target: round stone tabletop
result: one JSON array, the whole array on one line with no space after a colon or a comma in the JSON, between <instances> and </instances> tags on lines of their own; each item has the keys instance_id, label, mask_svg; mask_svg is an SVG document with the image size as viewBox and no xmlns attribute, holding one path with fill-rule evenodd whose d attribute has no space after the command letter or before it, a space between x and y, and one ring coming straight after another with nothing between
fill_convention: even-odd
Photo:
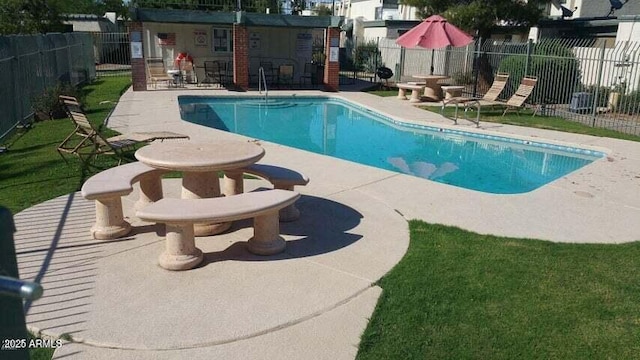
<instances>
[{"instance_id":1,"label":"round stone tabletop","mask_svg":"<svg viewBox=\"0 0 640 360\"><path fill-rule=\"evenodd\" d=\"M443 75L425 74L419 74L415 75L412 75L413 78L426 79L435 79L439 80L441 79L445 79L449 78L449 76Z\"/></svg>"},{"instance_id":2,"label":"round stone tabletop","mask_svg":"<svg viewBox=\"0 0 640 360\"><path fill-rule=\"evenodd\" d=\"M238 142L228 142L205 143L185 142L165 142L152 144L141 148L135 152L135 156L139 161L158 169L193 172L199 172L223 170L241 168L257 162L264 156L265 152L262 147L254 143L237 141Z\"/></svg>"}]
</instances>

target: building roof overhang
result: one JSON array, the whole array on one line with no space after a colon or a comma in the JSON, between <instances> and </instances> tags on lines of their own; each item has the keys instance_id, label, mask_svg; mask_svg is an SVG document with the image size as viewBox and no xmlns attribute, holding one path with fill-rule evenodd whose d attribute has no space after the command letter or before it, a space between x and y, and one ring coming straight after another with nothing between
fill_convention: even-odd
<instances>
[{"instance_id":1,"label":"building roof overhang","mask_svg":"<svg viewBox=\"0 0 640 360\"><path fill-rule=\"evenodd\" d=\"M371 20L369 21L363 21L363 28L377 27L398 28L410 28L420 24L423 20Z\"/></svg>"},{"instance_id":2,"label":"building roof overhang","mask_svg":"<svg viewBox=\"0 0 640 360\"><path fill-rule=\"evenodd\" d=\"M591 18L586 18L568 19L564 20L560 19L547 19L539 21L538 26L540 30L562 31L564 37L575 37L579 38L586 37L615 37L617 32L620 20L616 18L604 17L595 17Z\"/></svg>"},{"instance_id":3,"label":"building roof overhang","mask_svg":"<svg viewBox=\"0 0 640 360\"><path fill-rule=\"evenodd\" d=\"M249 26L282 27L307 28L318 28L339 27L344 23L344 18L339 16L307 16L237 12L208 11L192 10L161 9L136 8L132 10L131 17L133 21L160 23L197 24L212 24L223 25L242 24Z\"/></svg>"},{"instance_id":4,"label":"building roof overhang","mask_svg":"<svg viewBox=\"0 0 640 360\"><path fill-rule=\"evenodd\" d=\"M596 27L617 26L620 22L617 18L601 17L594 17L590 18L562 19L544 19L539 21L538 27L547 27L551 28L556 27L576 27L580 28L591 27Z\"/></svg>"}]
</instances>

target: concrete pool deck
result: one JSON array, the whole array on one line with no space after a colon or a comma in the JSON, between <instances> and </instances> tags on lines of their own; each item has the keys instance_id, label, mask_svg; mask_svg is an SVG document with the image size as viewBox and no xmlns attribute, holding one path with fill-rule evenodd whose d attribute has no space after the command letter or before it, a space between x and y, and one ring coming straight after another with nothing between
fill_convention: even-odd
<instances>
[{"instance_id":1,"label":"concrete pool deck","mask_svg":"<svg viewBox=\"0 0 640 360\"><path fill-rule=\"evenodd\" d=\"M308 186L296 188L303 196L299 204L303 216L299 221L281 226L289 245L284 254L267 257L250 256L243 247L252 233L247 222L236 224L231 232L221 236L198 238L198 245L206 255L205 265L188 272L167 272L155 265L164 242L155 233L163 230L131 218L137 230L123 240L108 242L90 240L88 230L94 217L93 204L76 193L39 204L16 215L16 244L21 276L26 280L39 279L46 291L42 299L27 305L29 326L50 335L68 334L85 344L69 343L56 351L54 358L135 359L354 359L361 334L382 290L373 284L399 261L408 247L408 218L456 226L480 233L578 243L616 243L640 240L640 143L481 122L481 128L461 120L456 127L451 121L392 97L384 98L358 92L324 93L315 91L277 92L270 93L338 96L402 121L565 144L604 151L607 157L532 192L515 195L484 194L262 141L267 154L261 162L285 166L305 173L311 180ZM135 92L125 92L109 121L109 127L122 132L164 130L189 134L192 140L252 139L181 121L177 104L177 95L256 95L212 89ZM176 180L165 180L166 193L175 195L180 188ZM131 217L134 194L125 199L125 215ZM43 223L43 229L32 229L35 220ZM265 182L251 181L251 187L266 186Z\"/></svg>"},{"instance_id":2,"label":"concrete pool deck","mask_svg":"<svg viewBox=\"0 0 640 360\"><path fill-rule=\"evenodd\" d=\"M394 97L383 98L361 92L322 93L317 91L273 92L279 94L338 96L402 121L488 134L505 135L519 138L593 149L605 152L608 156L532 192L515 195L494 195L463 189L393 172L378 169L262 141L267 153L263 161L281 164L300 170L312 179L311 189L317 194L324 195L340 191L357 191L380 201L403 214L405 218L457 226L480 233L539 239L562 242L599 243L616 243L640 240L640 224L637 220L640 214L640 143L613 139L483 122L478 130L473 123L460 120L458 126L438 114L420 109ZM178 92L127 92L122 98L108 125L121 132L161 129L189 134L193 140L207 140L227 138L248 138L181 121L177 104L177 95L257 95L257 93L236 93L218 90L204 91L191 90Z\"/></svg>"}]
</instances>

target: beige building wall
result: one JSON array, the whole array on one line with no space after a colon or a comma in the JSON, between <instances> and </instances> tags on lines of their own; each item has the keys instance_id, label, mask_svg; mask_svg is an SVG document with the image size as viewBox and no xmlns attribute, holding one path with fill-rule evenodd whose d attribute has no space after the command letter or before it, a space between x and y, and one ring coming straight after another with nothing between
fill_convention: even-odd
<instances>
[{"instance_id":1,"label":"beige building wall","mask_svg":"<svg viewBox=\"0 0 640 360\"><path fill-rule=\"evenodd\" d=\"M226 61L229 65L229 72L232 71L233 58L232 47L232 27L228 25L167 24L146 23L142 26L145 46L144 53L145 58L162 57L168 70L173 68L175 59L179 53L188 53L193 58L196 69L196 77L201 80L204 76L204 61ZM304 68L304 64L311 61L313 44L316 43L323 48L324 29L309 29L266 27L249 27L249 76L257 76L259 66L261 61L270 61L275 68L283 64L294 64L294 77L297 78ZM226 30L229 37L228 51L214 51L212 46L214 29ZM175 34L175 45L161 45L157 33Z\"/></svg>"},{"instance_id":2,"label":"beige building wall","mask_svg":"<svg viewBox=\"0 0 640 360\"><path fill-rule=\"evenodd\" d=\"M385 27L366 27L368 28L364 28L364 39L368 39L385 38L387 37L387 28Z\"/></svg>"},{"instance_id":3,"label":"beige building wall","mask_svg":"<svg viewBox=\"0 0 640 360\"><path fill-rule=\"evenodd\" d=\"M251 76L257 76L261 61L271 62L272 67L277 68L281 65L294 65L294 78L298 78L304 69L304 64L311 61L314 44L318 47L323 48L324 34L324 29L315 30L305 29L262 27L249 27L249 72Z\"/></svg>"},{"instance_id":4,"label":"beige building wall","mask_svg":"<svg viewBox=\"0 0 640 360\"><path fill-rule=\"evenodd\" d=\"M635 41L640 41L640 15L638 19L633 19L629 21L621 21L618 26L618 30L616 36L616 43L620 42Z\"/></svg>"},{"instance_id":5,"label":"beige building wall","mask_svg":"<svg viewBox=\"0 0 640 360\"><path fill-rule=\"evenodd\" d=\"M400 20L421 20L421 19L416 13L416 8L411 6L403 5L400 4L398 10L400 18Z\"/></svg>"},{"instance_id":6,"label":"beige building wall","mask_svg":"<svg viewBox=\"0 0 640 360\"><path fill-rule=\"evenodd\" d=\"M350 18L364 17L365 20L375 20L375 11L376 7L382 6L381 0L366 0L368 1L351 2L351 6L349 14Z\"/></svg>"}]
</instances>

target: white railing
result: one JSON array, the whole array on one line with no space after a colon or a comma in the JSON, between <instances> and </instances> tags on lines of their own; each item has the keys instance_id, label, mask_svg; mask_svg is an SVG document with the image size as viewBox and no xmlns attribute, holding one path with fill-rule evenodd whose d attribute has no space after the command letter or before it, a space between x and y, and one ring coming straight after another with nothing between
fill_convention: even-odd
<instances>
[{"instance_id":1,"label":"white railing","mask_svg":"<svg viewBox=\"0 0 640 360\"><path fill-rule=\"evenodd\" d=\"M264 68L262 67L260 67L258 77L259 77L258 82L259 80L259 93L262 94L262 87L264 84L265 96L265 100L267 100L268 96L268 90L265 75Z\"/></svg>"}]
</instances>

